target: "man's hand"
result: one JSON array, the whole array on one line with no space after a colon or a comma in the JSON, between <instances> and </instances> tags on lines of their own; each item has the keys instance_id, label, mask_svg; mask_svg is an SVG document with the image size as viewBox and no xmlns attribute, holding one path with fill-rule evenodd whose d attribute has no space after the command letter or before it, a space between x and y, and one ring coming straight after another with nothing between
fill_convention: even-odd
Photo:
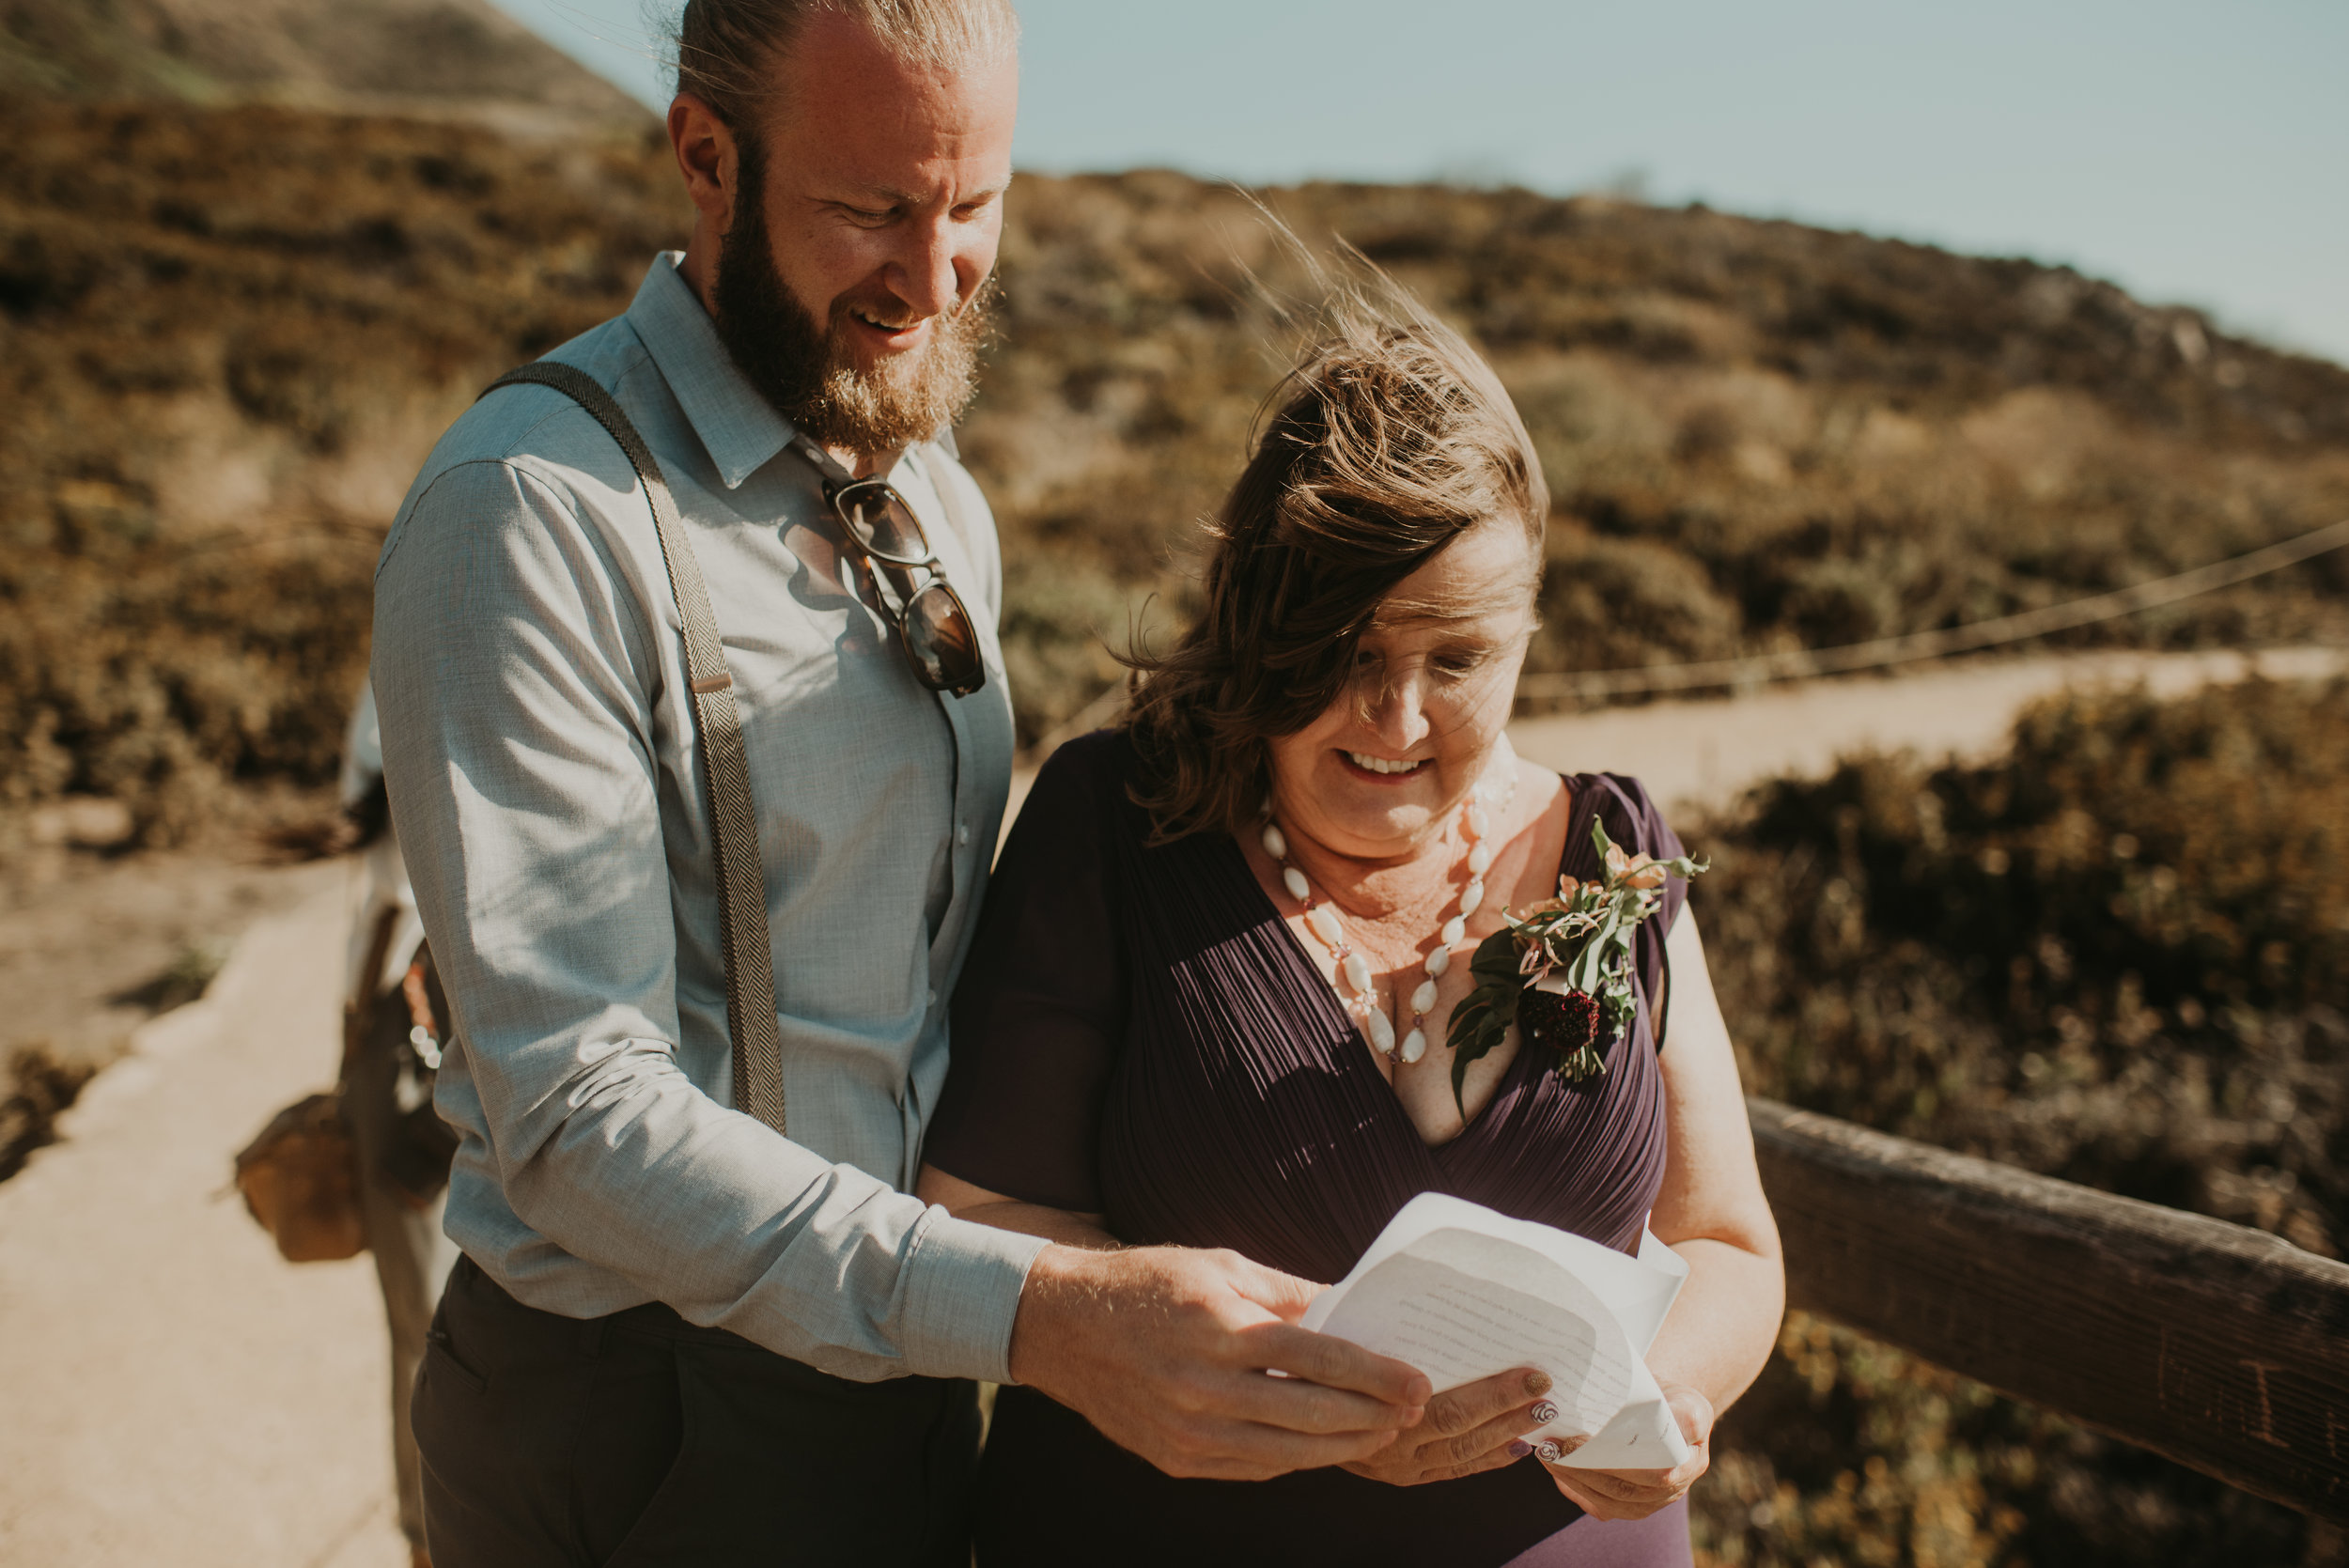
<instances>
[{"instance_id":1,"label":"man's hand","mask_svg":"<svg viewBox=\"0 0 2349 1568\"><path fill-rule=\"evenodd\" d=\"M1343 1467L1366 1478L1404 1486L1454 1479L1505 1466L1532 1452L1520 1436L1543 1424L1532 1412L1552 1385L1548 1375L1537 1370L1521 1369L1503 1373L1445 1391L1430 1400L1422 1422L1369 1459L1348 1463Z\"/></svg>"},{"instance_id":2,"label":"man's hand","mask_svg":"<svg viewBox=\"0 0 2349 1568\"><path fill-rule=\"evenodd\" d=\"M1672 1470L1648 1469L1610 1471L1545 1467L1561 1493L1600 1520L1642 1520L1679 1499L1709 1467L1709 1436L1716 1414L1709 1400L1695 1389L1666 1383L1661 1389L1691 1450L1691 1457ZM1586 1439L1573 1439L1562 1446L1569 1452Z\"/></svg>"},{"instance_id":3,"label":"man's hand","mask_svg":"<svg viewBox=\"0 0 2349 1568\"><path fill-rule=\"evenodd\" d=\"M1172 1475L1246 1480L1363 1460L1419 1421L1432 1391L1426 1378L1410 1366L1295 1325L1320 1287L1255 1264L1235 1252L1159 1247L1104 1253L1054 1245L1037 1257L1021 1297L1010 1351L1012 1375L1082 1414L1109 1437Z\"/></svg>"}]
</instances>

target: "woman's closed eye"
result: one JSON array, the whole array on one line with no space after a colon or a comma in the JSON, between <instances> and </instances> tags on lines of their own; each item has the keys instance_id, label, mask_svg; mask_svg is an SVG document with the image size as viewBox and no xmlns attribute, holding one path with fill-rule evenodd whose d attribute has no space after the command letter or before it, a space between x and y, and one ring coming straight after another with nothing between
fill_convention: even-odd
<instances>
[{"instance_id":1,"label":"woman's closed eye","mask_svg":"<svg viewBox=\"0 0 2349 1568\"><path fill-rule=\"evenodd\" d=\"M1368 689L1378 690L1391 681L1405 678L1417 670L1432 682L1448 686L1465 683L1491 667L1502 650L1478 645L1440 649L1420 657L1394 658L1368 648L1357 649L1353 670L1355 679Z\"/></svg>"},{"instance_id":2,"label":"woman's closed eye","mask_svg":"<svg viewBox=\"0 0 2349 1568\"><path fill-rule=\"evenodd\" d=\"M1443 650L1430 656L1428 661L1429 669L1440 678L1456 681L1468 678L1486 667L1495 656L1495 650L1482 647Z\"/></svg>"}]
</instances>

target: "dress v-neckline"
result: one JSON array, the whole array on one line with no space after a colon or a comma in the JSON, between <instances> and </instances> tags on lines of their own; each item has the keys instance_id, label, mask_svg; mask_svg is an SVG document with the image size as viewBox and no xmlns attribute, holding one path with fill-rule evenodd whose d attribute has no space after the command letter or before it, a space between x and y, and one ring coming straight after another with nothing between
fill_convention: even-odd
<instances>
[{"instance_id":1,"label":"dress v-neckline","mask_svg":"<svg viewBox=\"0 0 2349 1568\"><path fill-rule=\"evenodd\" d=\"M1368 1073L1381 1110L1397 1119L1412 1143L1437 1164L1472 1137L1504 1100L1514 1100L1522 1089L1527 1054L1522 1043L1489 1096L1452 1137L1432 1144L1425 1140L1392 1083L1368 1058L1373 1051L1361 1027L1338 999L1329 980L1254 874L1237 839L1224 834L1221 844L1231 857L1233 870L1252 893L1267 920L1279 930L1287 961L1309 976L1318 1009L1344 1028L1336 1048L1341 1059L1332 1063L1340 1073ZM1570 795L1567 827L1557 873L1563 877L1576 850L1578 826L1588 831L1581 819L1587 802L1595 799L1597 791L1576 785L1586 775L1561 776Z\"/></svg>"}]
</instances>

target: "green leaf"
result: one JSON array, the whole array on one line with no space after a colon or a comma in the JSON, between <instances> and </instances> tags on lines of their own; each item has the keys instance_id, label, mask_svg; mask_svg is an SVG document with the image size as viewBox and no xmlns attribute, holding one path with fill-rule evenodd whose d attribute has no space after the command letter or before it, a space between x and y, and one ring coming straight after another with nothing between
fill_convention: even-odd
<instances>
[{"instance_id":1,"label":"green leaf","mask_svg":"<svg viewBox=\"0 0 2349 1568\"><path fill-rule=\"evenodd\" d=\"M1452 1077L1456 1107L1465 1120L1464 1088L1465 1077L1470 1064L1486 1056L1503 1040L1514 1007L1505 1015L1498 1012L1488 990L1481 988L1455 1007L1446 1039L1454 1054Z\"/></svg>"},{"instance_id":2,"label":"green leaf","mask_svg":"<svg viewBox=\"0 0 2349 1568\"><path fill-rule=\"evenodd\" d=\"M1578 989L1595 994L1600 985L1607 950L1606 942L1595 938L1585 943L1567 967L1565 976L1567 984Z\"/></svg>"},{"instance_id":3,"label":"green leaf","mask_svg":"<svg viewBox=\"0 0 2349 1568\"><path fill-rule=\"evenodd\" d=\"M1471 958L1470 970L1479 982L1479 990L1488 985L1505 984L1514 990L1522 977L1518 974L1519 950L1516 933L1506 928L1482 940Z\"/></svg>"},{"instance_id":4,"label":"green leaf","mask_svg":"<svg viewBox=\"0 0 2349 1568\"><path fill-rule=\"evenodd\" d=\"M1595 814L1592 824L1593 839L1599 860L1602 879L1611 879L1605 869L1609 851L1616 846L1607 831L1602 818Z\"/></svg>"}]
</instances>

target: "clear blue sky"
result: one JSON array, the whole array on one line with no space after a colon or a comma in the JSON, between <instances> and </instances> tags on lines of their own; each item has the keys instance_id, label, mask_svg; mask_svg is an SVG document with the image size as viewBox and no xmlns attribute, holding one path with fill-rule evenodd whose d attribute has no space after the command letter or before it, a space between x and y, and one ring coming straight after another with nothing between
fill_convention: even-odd
<instances>
[{"instance_id":1,"label":"clear blue sky","mask_svg":"<svg viewBox=\"0 0 2349 1568\"><path fill-rule=\"evenodd\" d=\"M1026 0L1020 166L1056 172L1159 164L1257 182L1312 178L1509 179L1558 194L1634 179L1651 199L1863 229L1982 254L2025 255L2112 279L2151 302L2200 304L2225 327L2349 363L2349 0L2246 0L2227 6L2160 0L1666 0L1601 6L1568 0ZM642 0L496 0L502 6L649 101L666 104Z\"/></svg>"}]
</instances>

